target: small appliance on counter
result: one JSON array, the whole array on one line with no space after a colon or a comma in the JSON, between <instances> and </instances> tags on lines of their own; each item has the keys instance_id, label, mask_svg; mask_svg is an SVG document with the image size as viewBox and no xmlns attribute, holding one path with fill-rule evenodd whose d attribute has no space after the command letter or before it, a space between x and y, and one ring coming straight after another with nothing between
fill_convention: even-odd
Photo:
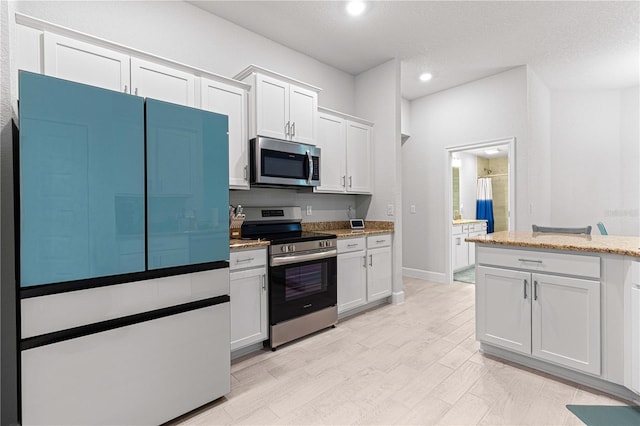
<instances>
[{"instance_id":1,"label":"small appliance on counter","mask_svg":"<svg viewBox=\"0 0 640 426\"><path fill-rule=\"evenodd\" d=\"M364 220L362 219L350 219L350 226L353 232L364 232L365 226Z\"/></svg>"},{"instance_id":2,"label":"small appliance on counter","mask_svg":"<svg viewBox=\"0 0 640 426\"><path fill-rule=\"evenodd\" d=\"M337 248L336 235L302 231L302 215L300 207L246 207L246 219L242 227L243 237L266 239L270 241L268 270L269 280L268 298L269 314L269 345L274 350L281 345L336 324L337 320Z\"/></svg>"}]
</instances>

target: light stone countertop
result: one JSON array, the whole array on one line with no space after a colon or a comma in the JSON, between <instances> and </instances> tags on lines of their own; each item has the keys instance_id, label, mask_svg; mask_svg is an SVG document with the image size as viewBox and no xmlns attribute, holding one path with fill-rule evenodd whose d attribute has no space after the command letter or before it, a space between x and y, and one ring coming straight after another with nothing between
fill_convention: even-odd
<instances>
[{"instance_id":1,"label":"light stone countertop","mask_svg":"<svg viewBox=\"0 0 640 426\"><path fill-rule=\"evenodd\" d=\"M250 239L246 240L240 239L230 239L230 250L236 250L250 248L256 248L269 246L270 242L266 240L256 240Z\"/></svg>"},{"instance_id":2,"label":"light stone countertop","mask_svg":"<svg viewBox=\"0 0 640 426\"><path fill-rule=\"evenodd\" d=\"M471 219L460 219L456 220L453 220L452 223L454 225L469 224L474 223L478 223L487 222L487 220Z\"/></svg>"},{"instance_id":3,"label":"light stone countertop","mask_svg":"<svg viewBox=\"0 0 640 426\"><path fill-rule=\"evenodd\" d=\"M514 232L505 231L468 238L464 241L492 245L525 247L547 249L603 253L632 256L640 258L640 237L636 236L590 235L559 234L553 233L538 233L519 231Z\"/></svg>"},{"instance_id":4,"label":"light stone countertop","mask_svg":"<svg viewBox=\"0 0 640 426\"><path fill-rule=\"evenodd\" d=\"M365 229L361 231L355 231L351 229L331 229L320 231L324 233L336 235L338 239L373 235L390 234L394 233L393 229Z\"/></svg>"}]
</instances>

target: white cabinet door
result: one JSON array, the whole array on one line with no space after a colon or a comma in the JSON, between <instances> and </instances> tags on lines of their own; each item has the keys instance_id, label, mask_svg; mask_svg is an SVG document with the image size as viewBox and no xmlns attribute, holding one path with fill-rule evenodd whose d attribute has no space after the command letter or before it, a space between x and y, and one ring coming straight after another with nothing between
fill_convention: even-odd
<instances>
[{"instance_id":1,"label":"white cabinet door","mask_svg":"<svg viewBox=\"0 0 640 426\"><path fill-rule=\"evenodd\" d=\"M466 234L462 234L458 235L452 235L452 256L453 270L455 271L463 269L469 265L469 243L465 242ZM474 253L474 260L475 258L475 251Z\"/></svg>"},{"instance_id":2,"label":"white cabinet door","mask_svg":"<svg viewBox=\"0 0 640 426\"><path fill-rule=\"evenodd\" d=\"M367 276L367 300L370 302L389 296L392 290L392 270L391 247L381 247L383 248L368 249L367 254L368 267Z\"/></svg>"},{"instance_id":3,"label":"white cabinet door","mask_svg":"<svg viewBox=\"0 0 640 426\"><path fill-rule=\"evenodd\" d=\"M476 271L476 338L481 341L522 353L531 354L531 292L530 273L479 266Z\"/></svg>"},{"instance_id":4,"label":"white cabinet door","mask_svg":"<svg viewBox=\"0 0 640 426\"><path fill-rule=\"evenodd\" d=\"M536 357L572 368L594 374L599 376L601 368L600 356L601 352L600 337L600 282L540 274L532 274L533 286L532 325L532 354Z\"/></svg>"},{"instance_id":5,"label":"white cabinet door","mask_svg":"<svg viewBox=\"0 0 640 426\"><path fill-rule=\"evenodd\" d=\"M246 93L243 89L205 78L201 78L201 105L202 109L229 116L229 183L230 189L249 189L248 151L247 128L247 116Z\"/></svg>"},{"instance_id":6,"label":"white cabinet door","mask_svg":"<svg viewBox=\"0 0 640 426\"><path fill-rule=\"evenodd\" d=\"M347 157L347 168L348 172L347 181L347 192L368 194L372 192L372 178L371 173L372 169L371 164L372 159L371 142L371 127L366 125L348 121L346 133Z\"/></svg>"},{"instance_id":7,"label":"white cabinet door","mask_svg":"<svg viewBox=\"0 0 640 426\"><path fill-rule=\"evenodd\" d=\"M270 137L281 139L288 139L290 130L289 109L289 84L270 77L258 74L256 77L256 92L255 97L256 107L256 133L261 136Z\"/></svg>"},{"instance_id":8,"label":"white cabinet door","mask_svg":"<svg viewBox=\"0 0 640 426\"><path fill-rule=\"evenodd\" d=\"M196 106L195 99L195 83L196 77L191 74L137 58L131 57L131 78L132 94L187 106Z\"/></svg>"},{"instance_id":9,"label":"white cabinet door","mask_svg":"<svg viewBox=\"0 0 640 426\"><path fill-rule=\"evenodd\" d=\"M475 247L476 249L475 243L466 243L468 247L468 254L467 265L470 265L475 264ZM486 235L486 231L477 231L475 232L469 232L469 238L478 237L476 236Z\"/></svg>"},{"instance_id":10,"label":"white cabinet door","mask_svg":"<svg viewBox=\"0 0 640 426\"><path fill-rule=\"evenodd\" d=\"M289 93L290 111L290 136L291 140L302 143L315 145L317 137L317 119L318 95L316 92L298 87L294 85L290 85Z\"/></svg>"},{"instance_id":11,"label":"white cabinet door","mask_svg":"<svg viewBox=\"0 0 640 426\"><path fill-rule=\"evenodd\" d=\"M366 258L365 251L360 251L352 252L338 255L337 260L338 309L338 314L366 304L367 299L367 281Z\"/></svg>"},{"instance_id":12,"label":"white cabinet door","mask_svg":"<svg viewBox=\"0 0 640 426\"><path fill-rule=\"evenodd\" d=\"M630 386L633 391L640 394L640 285L634 285L631 289L631 314L630 316L631 322L630 326L631 330L631 349L630 353L631 359L631 375Z\"/></svg>"},{"instance_id":13,"label":"white cabinet door","mask_svg":"<svg viewBox=\"0 0 640 426\"><path fill-rule=\"evenodd\" d=\"M125 54L61 36L44 32L44 74L89 85L126 93L130 93L129 85L130 79L130 57Z\"/></svg>"},{"instance_id":14,"label":"white cabinet door","mask_svg":"<svg viewBox=\"0 0 640 426\"><path fill-rule=\"evenodd\" d=\"M243 271L233 272L230 275L231 321L231 350L233 350L266 340L268 336L267 325L267 293L266 270L262 268L256 268Z\"/></svg>"},{"instance_id":15,"label":"white cabinet door","mask_svg":"<svg viewBox=\"0 0 640 426\"><path fill-rule=\"evenodd\" d=\"M319 113L319 118L317 146L321 148L321 156L320 171L321 185L315 188L315 192L328 192L341 193L345 192L346 182L346 148L345 144L346 136L346 121L338 117L323 113Z\"/></svg>"}]
</instances>

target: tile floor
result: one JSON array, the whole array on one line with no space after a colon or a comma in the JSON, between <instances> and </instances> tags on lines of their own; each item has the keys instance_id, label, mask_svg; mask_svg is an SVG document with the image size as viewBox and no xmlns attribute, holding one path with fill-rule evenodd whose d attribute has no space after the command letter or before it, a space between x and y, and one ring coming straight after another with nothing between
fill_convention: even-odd
<instances>
[{"instance_id":1,"label":"tile floor","mask_svg":"<svg viewBox=\"0 0 640 426\"><path fill-rule=\"evenodd\" d=\"M625 405L625 403L594 391L482 355L474 336L474 286L462 283L440 284L405 278L405 303L401 305L386 305L340 322L336 328L324 331L274 351L263 351L234 361L232 365L232 390L227 396L175 421L174 425L267 424L287 424L466 425L581 425L581 421L566 409L565 404Z\"/></svg>"}]
</instances>

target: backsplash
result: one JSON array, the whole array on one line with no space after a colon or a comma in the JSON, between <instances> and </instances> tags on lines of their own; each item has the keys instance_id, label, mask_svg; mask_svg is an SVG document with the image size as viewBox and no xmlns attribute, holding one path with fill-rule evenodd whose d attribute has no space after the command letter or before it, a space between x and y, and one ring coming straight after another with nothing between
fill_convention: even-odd
<instances>
[{"instance_id":1,"label":"backsplash","mask_svg":"<svg viewBox=\"0 0 640 426\"><path fill-rule=\"evenodd\" d=\"M348 228L348 207L352 206L353 218L366 217L366 211L358 211L358 197L370 197L342 194L316 194L307 189L252 188L250 191L234 190L229 191L229 204L254 207L269 206L300 206L302 210L302 222L323 222L346 221ZM311 206L312 214L307 216L307 206Z\"/></svg>"}]
</instances>

